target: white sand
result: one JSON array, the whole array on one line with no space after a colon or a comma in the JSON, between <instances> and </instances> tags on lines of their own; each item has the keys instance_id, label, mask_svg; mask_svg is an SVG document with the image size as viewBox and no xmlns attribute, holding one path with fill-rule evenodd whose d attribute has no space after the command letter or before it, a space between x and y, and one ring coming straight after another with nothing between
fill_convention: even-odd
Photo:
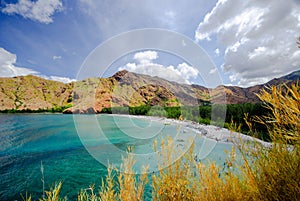
<instances>
[{"instance_id":1,"label":"white sand","mask_svg":"<svg viewBox=\"0 0 300 201\"><path fill-rule=\"evenodd\" d=\"M255 138L239 133L230 131L227 129L211 125L205 125L190 121L181 121L173 119L170 119L163 117L143 116L115 114L112 114L112 116L121 116L131 118L144 119L148 121L153 121L162 123L166 125L174 125L180 127L179 132L174 137L174 152L172 152L172 161L176 161L178 159L191 147L191 143L194 143L194 151L193 155L196 161L206 159L211 153L215 147L217 143L227 144L230 145L235 144L239 144L242 142L251 142L249 143L257 142L268 148L271 144ZM166 152L162 150L162 151L155 152L151 151L147 154L136 155L136 169L139 171L144 164L149 166L148 172L153 172L159 170L157 168L166 167L164 162ZM148 148L151 149L153 144L149 143ZM203 138L205 143L201 142L200 138Z\"/></svg>"},{"instance_id":2,"label":"white sand","mask_svg":"<svg viewBox=\"0 0 300 201\"><path fill-rule=\"evenodd\" d=\"M189 129L200 135L200 136L214 140L218 142L229 143L237 143L237 144L241 142L257 142L261 144L266 147L272 146L271 145L271 143L263 141L259 139L240 133L231 131L225 128L220 128L216 126L212 125L206 125L191 121L181 121L173 119L170 119L163 117L133 115L113 114L111 115L119 116L123 116L131 118L136 118L149 120L151 121L162 122L166 125L175 125L180 126L186 129Z\"/></svg>"}]
</instances>

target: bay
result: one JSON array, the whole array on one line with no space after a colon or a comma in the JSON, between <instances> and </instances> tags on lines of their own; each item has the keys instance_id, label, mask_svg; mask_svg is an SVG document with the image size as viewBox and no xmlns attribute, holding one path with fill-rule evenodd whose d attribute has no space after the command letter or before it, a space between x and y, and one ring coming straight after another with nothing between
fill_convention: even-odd
<instances>
[{"instance_id":1,"label":"bay","mask_svg":"<svg viewBox=\"0 0 300 201\"><path fill-rule=\"evenodd\" d=\"M75 200L80 189L84 188L88 188L90 184L95 184L96 189L107 174L107 169L103 161L109 160L111 162L117 164L121 162L122 153L126 152L126 148L130 145L134 147L135 154L143 156L153 152L152 146L155 140L164 138L165 133L175 138L178 131L178 126L174 125L170 125L166 126L162 121L151 121L145 118L131 118L124 116L100 115L83 115L79 122L73 115L53 114L0 114L0 200L21 200L20 194L25 195L27 191L36 200L43 195L43 186L42 179L44 179L46 189L49 189L56 181L62 181L63 185L61 195L67 195L69 200ZM210 159L222 164L227 156L224 152L225 149L230 150L232 145L228 143L217 143L213 150L206 158ZM196 137L195 149L199 149L204 142L202 138L193 133ZM144 163L152 163L149 158L148 162L142 158ZM113 147L117 147L118 152L114 151ZM150 199L150 193L148 192L148 199ZM41 171L41 163L43 167L43 171ZM137 170L141 167L137 165ZM152 168L155 168L155 163Z\"/></svg>"}]
</instances>

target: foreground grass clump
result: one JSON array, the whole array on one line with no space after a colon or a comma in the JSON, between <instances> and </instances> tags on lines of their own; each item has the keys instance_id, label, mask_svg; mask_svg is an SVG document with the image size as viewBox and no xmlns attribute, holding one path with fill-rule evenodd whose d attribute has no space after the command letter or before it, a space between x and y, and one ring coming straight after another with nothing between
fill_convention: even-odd
<instances>
[{"instance_id":1,"label":"foreground grass clump","mask_svg":"<svg viewBox=\"0 0 300 201\"><path fill-rule=\"evenodd\" d=\"M278 88L274 87L262 91L258 96L264 103L265 107L271 111L270 115L266 116L253 117L252 121L261 123L266 126L273 143L270 147L266 147L258 143L250 145L243 143L236 144L236 148L241 154L242 161L237 159L234 148L230 153L230 156L223 168L218 166L213 162L206 165L195 162L193 152L193 145L186 154L170 166L161 170L155 174L149 175L145 174L135 175L133 170L133 166L135 162L132 154L128 154L119 170L115 168L109 167L106 180L102 182L102 186L96 191L92 185L90 188L81 190L78 195L78 201L90 200L95 201L101 200L116 201L139 201L145 199L145 189L146 185L152 185L152 199L157 201L188 200L241 200L245 201L252 200L299 200L300 196L300 93L300 89L298 84L289 87L285 85ZM167 165L172 158L172 151L176 149L175 143L170 139L161 143L162 153L162 159ZM62 200L59 195L59 191L61 187L60 183L47 193L45 198L39 200ZM248 123L251 129L251 123ZM27 201L31 200L30 196Z\"/></svg>"},{"instance_id":2,"label":"foreground grass clump","mask_svg":"<svg viewBox=\"0 0 300 201\"><path fill-rule=\"evenodd\" d=\"M262 91L258 96L261 100L265 102L265 106L271 111L271 116L255 117L253 120L265 125L268 129L271 138L273 143L271 148L267 149L261 146L257 148L256 152L251 152L255 162L252 166L252 171L256 178L257 188L259 191L259 197L264 200L300 200L300 88L298 83L289 87L285 85L278 87L273 87Z\"/></svg>"},{"instance_id":3,"label":"foreground grass clump","mask_svg":"<svg viewBox=\"0 0 300 201\"><path fill-rule=\"evenodd\" d=\"M240 173L237 173L239 168L240 168L235 161L235 153L234 148L230 154L230 158L226 161L226 165L225 169L218 166L213 162L206 165L200 163L196 163L193 158L193 147L191 147L190 151L183 157L172 165L165 169L160 170L159 175L152 175L153 189L154 189L152 199L157 201L164 200L218 200L251 200L251 199L255 193L255 189L251 186L251 182L246 180L245 179L246 172L241 169ZM169 150L171 142L167 143L168 148Z\"/></svg>"}]
</instances>

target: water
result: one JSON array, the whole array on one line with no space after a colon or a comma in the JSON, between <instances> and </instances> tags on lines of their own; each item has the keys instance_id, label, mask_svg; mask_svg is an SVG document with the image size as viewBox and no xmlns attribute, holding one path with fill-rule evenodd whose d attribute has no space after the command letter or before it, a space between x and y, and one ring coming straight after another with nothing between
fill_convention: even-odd
<instances>
[{"instance_id":1,"label":"water","mask_svg":"<svg viewBox=\"0 0 300 201\"><path fill-rule=\"evenodd\" d=\"M76 125L72 115L52 114L1 114L0 120L0 200L21 200L20 194L30 193L35 200L43 195L43 187L41 179L44 177L45 185L46 190L57 181L63 181L62 195L67 195L69 200L75 200L80 189L84 188L88 188L90 184L94 184L98 186L107 173L106 167L98 161L109 159L113 163L117 163L121 161L121 156L129 145L135 146L135 153L140 156L147 155L151 164L149 154L152 150L153 141L161 138L165 132L174 137L179 128L172 125L165 126L162 122L153 122L143 119L136 119L107 115L81 115L79 120L75 118ZM231 144L218 143L207 157L220 163L224 162L226 156L224 149L231 150ZM196 148L199 149L203 143L203 139L197 137ZM112 145L120 150L122 152L116 152L112 149ZM42 176L41 169L41 162L42 160L44 171ZM99 126L101 130L105 135L99 135ZM79 135L77 134L76 126L79 132ZM145 162L143 157L141 161ZM154 163L152 168L156 167Z\"/></svg>"}]
</instances>

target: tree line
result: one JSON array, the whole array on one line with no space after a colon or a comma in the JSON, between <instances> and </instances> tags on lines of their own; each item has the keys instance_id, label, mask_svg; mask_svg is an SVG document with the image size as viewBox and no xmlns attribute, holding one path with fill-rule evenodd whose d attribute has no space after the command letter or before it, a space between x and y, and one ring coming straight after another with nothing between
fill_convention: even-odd
<instances>
[{"instance_id":1,"label":"tree line","mask_svg":"<svg viewBox=\"0 0 300 201\"><path fill-rule=\"evenodd\" d=\"M203 124L210 124L219 125L223 126L223 122L225 128L229 128L232 123L237 124L240 128L241 132L246 133L246 134L250 132L249 126L245 120L245 114L248 114L249 121L253 116L264 116L268 114L269 110L261 103L245 103L241 104L237 104L217 105L187 106L176 107L154 106L145 105L134 107L122 107L104 108L100 113L117 114L142 115L149 116L154 116L170 118L178 119L181 118L187 120L189 120ZM258 136L256 137L269 141L269 136L265 133L268 133L266 127L262 125L258 124L252 123L252 129ZM212 108L215 114L221 113L220 114L226 113L225 117L225 121L221 119L214 122L213 123L211 119L212 113Z\"/></svg>"}]
</instances>

